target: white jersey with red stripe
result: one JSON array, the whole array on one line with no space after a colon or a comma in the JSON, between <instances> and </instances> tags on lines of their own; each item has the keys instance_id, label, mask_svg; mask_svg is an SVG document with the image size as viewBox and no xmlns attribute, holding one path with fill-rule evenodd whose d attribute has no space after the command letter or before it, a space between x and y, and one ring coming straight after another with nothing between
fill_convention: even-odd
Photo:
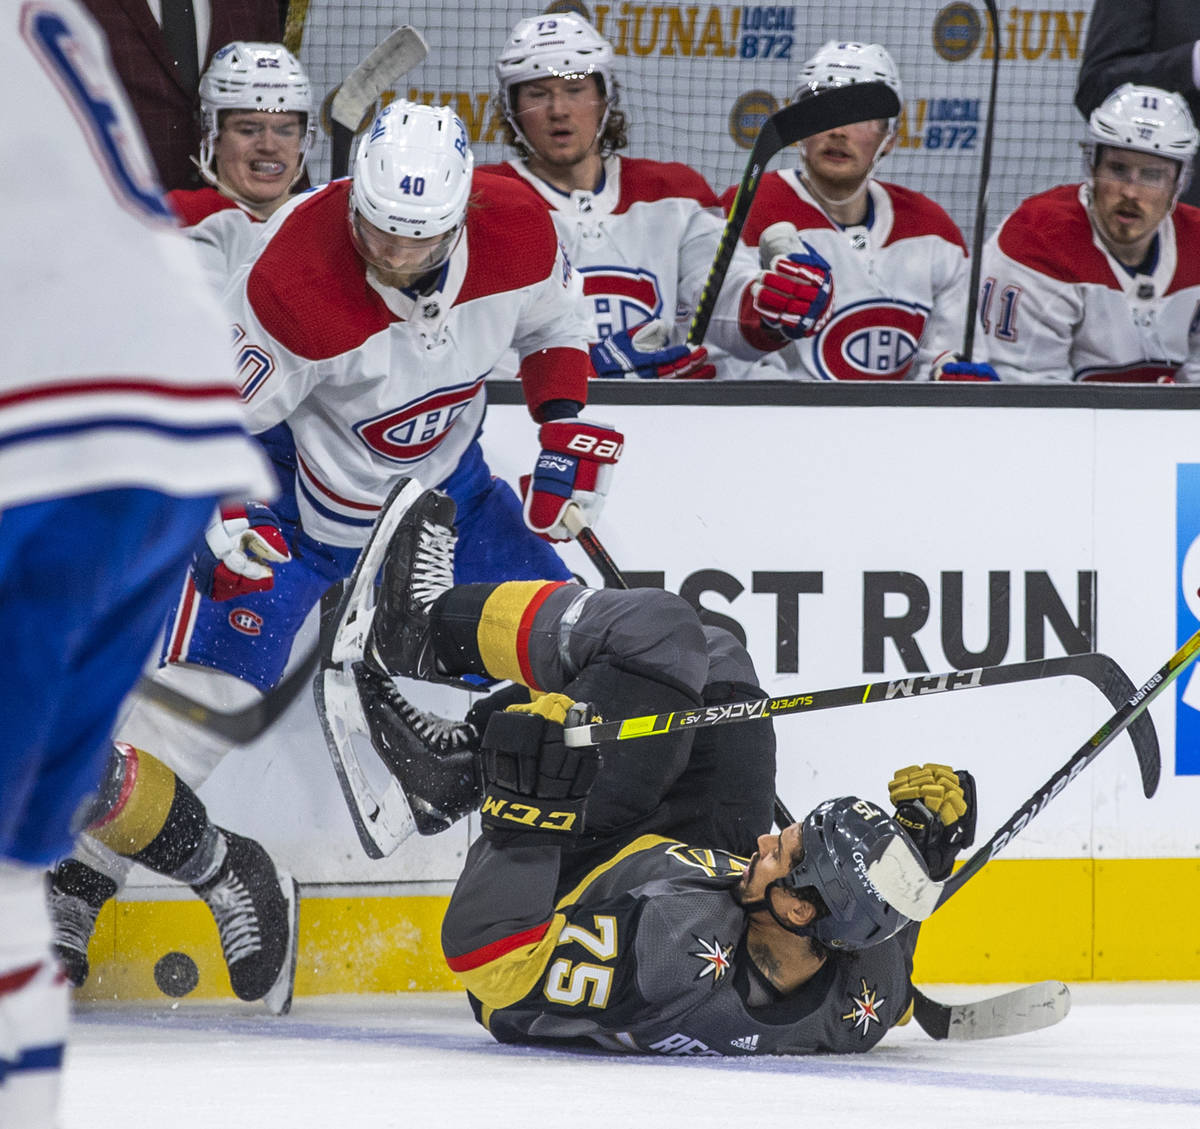
<instances>
[{"instance_id":1,"label":"white jersey with red stripe","mask_svg":"<svg viewBox=\"0 0 1200 1129\"><path fill-rule=\"evenodd\" d=\"M235 323L245 398L254 430L262 432L286 420L296 444L297 496L303 526L312 537L335 546L360 547L368 531L361 520L376 513L398 476L412 476L433 487L451 474L477 433L485 410L484 379L502 354L514 346L519 354L525 395L532 410L550 398L586 402L590 366L586 346L589 327L577 278L545 213L508 181L476 172L464 233L435 286L423 295L382 286L369 276L352 243L347 222L350 181L339 180L286 204L265 227L249 259L237 270L224 297Z\"/></svg>"},{"instance_id":2,"label":"white jersey with red stripe","mask_svg":"<svg viewBox=\"0 0 1200 1129\"><path fill-rule=\"evenodd\" d=\"M182 235L164 199L125 93L112 71L104 38L88 13L70 0L42 0L7 9L11 32L0 38L0 88L13 108L0 134L0 158L5 168L4 292L0 307L6 355L0 379L0 508L110 488L136 486L180 496L274 494L273 478L264 457L247 434L245 413L234 386L226 320L204 279L194 248ZM64 216L87 225L88 239L74 242L64 234Z\"/></svg>"},{"instance_id":3,"label":"white jersey with red stripe","mask_svg":"<svg viewBox=\"0 0 1200 1129\"><path fill-rule=\"evenodd\" d=\"M743 376L822 380L926 380L935 361L944 353L961 348L965 326L968 264L965 240L946 212L928 197L900 186L874 180L868 182L870 224L842 227L831 218L803 182L797 169L764 174L742 234L742 241L757 248L762 232L773 223L788 222L830 263L834 282L834 312L820 332L769 356ZM735 190L731 188L722 197L723 206L730 208Z\"/></svg>"},{"instance_id":4,"label":"white jersey with red stripe","mask_svg":"<svg viewBox=\"0 0 1200 1129\"><path fill-rule=\"evenodd\" d=\"M1004 381L1194 382L1200 379L1200 209L1181 204L1160 224L1147 270L1131 274L1109 252L1095 231L1088 208L1088 185L1064 185L1027 199L1005 220L986 245L981 263L980 326L988 341L988 357Z\"/></svg>"},{"instance_id":5,"label":"white jersey with red stripe","mask_svg":"<svg viewBox=\"0 0 1200 1129\"><path fill-rule=\"evenodd\" d=\"M193 190L175 190L167 194L168 201L178 215L189 236L196 245L207 274L217 293L223 291L236 267L245 261L262 227L263 221L236 201L224 195L214 188L208 186Z\"/></svg>"},{"instance_id":6,"label":"white jersey with red stripe","mask_svg":"<svg viewBox=\"0 0 1200 1129\"><path fill-rule=\"evenodd\" d=\"M561 191L531 173L523 162L515 159L486 169L524 184L550 212L573 266L579 271L594 319L592 342L657 318L673 327L671 341L682 343L706 281L725 222L716 195L701 175L685 165L612 155L604 159L603 183L598 191ZM752 253L739 248L729 267L706 337L706 342L747 361L759 358L763 347L775 347L778 341L748 342L738 322L741 293L759 271Z\"/></svg>"}]
</instances>

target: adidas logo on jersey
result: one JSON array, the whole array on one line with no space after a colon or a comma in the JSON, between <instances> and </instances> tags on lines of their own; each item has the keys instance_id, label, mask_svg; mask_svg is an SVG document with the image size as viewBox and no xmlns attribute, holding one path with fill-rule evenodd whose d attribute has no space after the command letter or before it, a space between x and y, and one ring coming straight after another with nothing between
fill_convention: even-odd
<instances>
[{"instance_id":1,"label":"adidas logo on jersey","mask_svg":"<svg viewBox=\"0 0 1200 1129\"><path fill-rule=\"evenodd\" d=\"M759 1040L759 1034L754 1034L731 1040L730 1045L735 1048L751 1052L756 1050Z\"/></svg>"}]
</instances>

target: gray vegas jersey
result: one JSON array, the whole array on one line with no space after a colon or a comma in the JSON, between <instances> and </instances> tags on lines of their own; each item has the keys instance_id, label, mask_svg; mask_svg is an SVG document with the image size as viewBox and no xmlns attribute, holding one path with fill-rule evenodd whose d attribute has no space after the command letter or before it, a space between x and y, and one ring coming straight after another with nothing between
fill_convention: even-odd
<instances>
[{"instance_id":1,"label":"gray vegas jersey","mask_svg":"<svg viewBox=\"0 0 1200 1129\"><path fill-rule=\"evenodd\" d=\"M643 836L602 862L568 888L560 878L558 848L497 848L481 839L473 845L443 926L443 945L449 963L469 991L477 1017L500 1042L575 1044L629 1052L702 1056L763 1054L852 1053L870 1050L908 1010L916 926L862 953L833 958L805 985L783 998L766 986L745 949L746 914L731 894L747 860L656 836Z\"/></svg>"}]
</instances>

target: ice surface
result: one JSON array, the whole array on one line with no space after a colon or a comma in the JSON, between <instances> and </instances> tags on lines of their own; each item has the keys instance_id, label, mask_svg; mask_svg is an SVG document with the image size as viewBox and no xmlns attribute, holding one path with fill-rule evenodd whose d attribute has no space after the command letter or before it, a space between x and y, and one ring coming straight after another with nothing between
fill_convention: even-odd
<instances>
[{"instance_id":1,"label":"ice surface","mask_svg":"<svg viewBox=\"0 0 1200 1129\"><path fill-rule=\"evenodd\" d=\"M77 1009L65 1071L62 1129L417 1129L647 1126L668 1129L792 1124L817 1129L870 1125L1097 1129L1196 1129L1200 1124L1200 1077L1196 1057L1196 1028L1200 1013L1200 984L1072 985L1073 1010L1061 1024L1039 1033L982 1042L933 1042L914 1023L892 1032L877 1049L861 1057L704 1059L626 1057L501 1047L476 1025L462 996L444 993L299 998L290 1016L274 1020L255 1006L234 1004L86 1005ZM926 993L948 1002L990 996L1008 986L930 986Z\"/></svg>"}]
</instances>

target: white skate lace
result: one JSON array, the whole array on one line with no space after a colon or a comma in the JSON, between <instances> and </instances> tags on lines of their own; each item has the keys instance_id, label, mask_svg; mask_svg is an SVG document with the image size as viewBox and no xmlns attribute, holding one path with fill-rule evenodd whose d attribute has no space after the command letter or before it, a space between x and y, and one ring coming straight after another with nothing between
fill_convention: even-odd
<instances>
[{"instance_id":1,"label":"white skate lace","mask_svg":"<svg viewBox=\"0 0 1200 1129\"><path fill-rule=\"evenodd\" d=\"M431 746L439 753L453 752L470 744L474 731L472 727L462 722L456 722L419 709L393 690L392 696L393 704L409 726L425 744Z\"/></svg>"},{"instance_id":2,"label":"white skate lace","mask_svg":"<svg viewBox=\"0 0 1200 1129\"><path fill-rule=\"evenodd\" d=\"M86 954L99 912L99 907L94 907L83 898L51 890L54 943Z\"/></svg>"},{"instance_id":3,"label":"white skate lace","mask_svg":"<svg viewBox=\"0 0 1200 1129\"><path fill-rule=\"evenodd\" d=\"M436 598L453 585L454 550L456 535L453 529L423 520L413 558L410 586L412 598L424 608L428 608Z\"/></svg>"},{"instance_id":4,"label":"white skate lace","mask_svg":"<svg viewBox=\"0 0 1200 1129\"><path fill-rule=\"evenodd\" d=\"M212 911L217 924L223 951L228 964L259 953L262 948L258 916L250 892L239 878L231 872L202 896Z\"/></svg>"}]
</instances>

